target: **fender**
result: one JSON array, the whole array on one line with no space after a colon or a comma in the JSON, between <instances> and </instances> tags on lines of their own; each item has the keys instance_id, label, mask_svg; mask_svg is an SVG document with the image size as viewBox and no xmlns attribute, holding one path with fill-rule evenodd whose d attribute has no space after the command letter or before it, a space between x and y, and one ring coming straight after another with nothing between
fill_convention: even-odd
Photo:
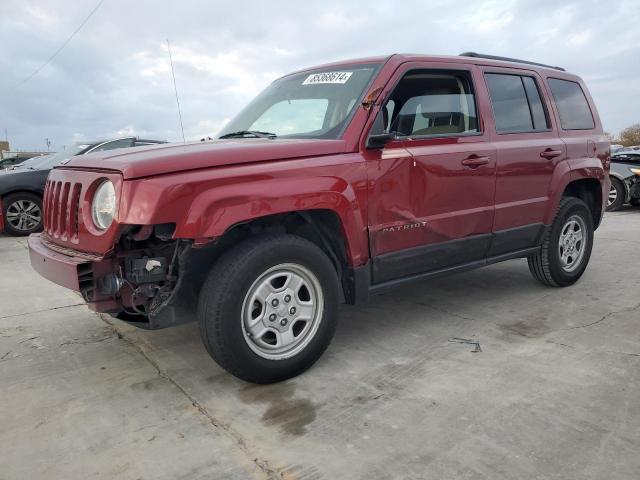
<instances>
[{"instance_id":1,"label":"fender","mask_svg":"<svg viewBox=\"0 0 640 480\"><path fill-rule=\"evenodd\" d=\"M362 157L358 153L294 160L271 163L266 169L264 164L239 165L124 182L122 198L128 200L121 206L120 223L144 225L164 223L176 223L174 237L206 242L219 237L235 225L275 214L323 209L333 211L341 221L349 261L352 266L363 265L368 259L368 251L366 217L366 174Z\"/></svg>"},{"instance_id":2,"label":"fender","mask_svg":"<svg viewBox=\"0 0 640 480\"><path fill-rule=\"evenodd\" d=\"M598 158L584 157L559 163L554 173L551 184L550 189L553 194L550 199L544 218L544 224L547 225L551 224L554 218L563 194L567 186L574 181L584 179L592 179L596 180L600 183L602 190L602 198L604 199L608 193L607 176L602 164Z\"/></svg>"},{"instance_id":3,"label":"fender","mask_svg":"<svg viewBox=\"0 0 640 480\"><path fill-rule=\"evenodd\" d=\"M609 175L614 177L622 181L626 180L625 179L625 177L617 172L616 172L612 170L609 173Z\"/></svg>"},{"instance_id":4,"label":"fender","mask_svg":"<svg viewBox=\"0 0 640 480\"><path fill-rule=\"evenodd\" d=\"M313 178L267 179L243 185L241 191L236 184L210 190L196 197L184 221L177 225L176 236L187 235L194 238L218 238L235 225L266 216L296 211L320 210L330 210L338 215L343 229L348 255L352 265L363 263L363 250L357 239L366 238L366 230L360 205L353 187L342 178L334 177Z\"/></svg>"}]
</instances>

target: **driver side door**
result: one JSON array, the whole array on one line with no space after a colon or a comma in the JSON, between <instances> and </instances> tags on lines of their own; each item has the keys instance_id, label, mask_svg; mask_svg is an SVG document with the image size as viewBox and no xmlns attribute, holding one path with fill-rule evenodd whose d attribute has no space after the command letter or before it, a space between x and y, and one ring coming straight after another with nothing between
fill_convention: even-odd
<instances>
[{"instance_id":1,"label":"driver side door","mask_svg":"<svg viewBox=\"0 0 640 480\"><path fill-rule=\"evenodd\" d=\"M475 88L477 73L474 66L463 67L459 64L410 63L400 70L392 81L394 86L379 112L387 129L396 130L398 136L378 151L370 153L367 165L370 186L369 203L369 230L372 261L372 284L378 284L468 266L484 261L491 242L494 207L496 160L496 150L485 130L480 112L487 99Z\"/></svg>"}]
</instances>

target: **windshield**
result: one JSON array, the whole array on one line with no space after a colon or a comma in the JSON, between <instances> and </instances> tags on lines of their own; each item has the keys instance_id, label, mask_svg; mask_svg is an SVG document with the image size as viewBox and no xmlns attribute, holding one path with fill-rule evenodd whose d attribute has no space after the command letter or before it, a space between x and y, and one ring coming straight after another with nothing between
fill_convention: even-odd
<instances>
[{"instance_id":1,"label":"windshield","mask_svg":"<svg viewBox=\"0 0 640 480\"><path fill-rule=\"evenodd\" d=\"M86 145L74 145L56 153L32 158L22 163L15 168L24 168L36 170L45 169L50 169L57 165L64 160L78 154L89 146L85 144Z\"/></svg>"},{"instance_id":2,"label":"windshield","mask_svg":"<svg viewBox=\"0 0 640 480\"><path fill-rule=\"evenodd\" d=\"M279 137L298 138L317 138L336 139L340 137L356 107L360 102L366 88L370 83L379 65L365 65L342 66L327 70L301 73L285 77L275 81L260 94L231 121L220 133L219 137L237 137L275 135Z\"/></svg>"}]
</instances>

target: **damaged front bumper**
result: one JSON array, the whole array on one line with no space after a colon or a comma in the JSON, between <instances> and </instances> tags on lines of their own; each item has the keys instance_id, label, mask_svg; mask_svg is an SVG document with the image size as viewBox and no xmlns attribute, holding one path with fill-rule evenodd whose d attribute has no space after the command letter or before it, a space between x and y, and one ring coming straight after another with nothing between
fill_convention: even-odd
<instances>
[{"instance_id":1,"label":"damaged front bumper","mask_svg":"<svg viewBox=\"0 0 640 480\"><path fill-rule=\"evenodd\" d=\"M166 246L167 255L161 256L162 252L151 252L143 250L116 252L106 257L78 251L57 245L42 234L32 234L28 240L31 265L40 275L57 284L80 293L91 310L112 315L136 326L147 329L159 329L195 320L195 306L197 302L197 290L194 285L186 281L190 254L190 242L176 241Z\"/></svg>"}]
</instances>

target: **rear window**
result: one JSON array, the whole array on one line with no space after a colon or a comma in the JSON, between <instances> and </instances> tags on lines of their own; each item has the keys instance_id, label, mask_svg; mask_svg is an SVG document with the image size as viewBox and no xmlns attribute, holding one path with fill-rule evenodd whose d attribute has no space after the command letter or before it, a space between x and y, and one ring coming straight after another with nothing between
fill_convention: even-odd
<instances>
[{"instance_id":1,"label":"rear window","mask_svg":"<svg viewBox=\"0 0 640 480\"><path fill-rule=\"evenodd\" d=\"M557 106L560 118L561 125L564 130L581 130L592 129L595 127L593 117L589 106L581 86L577 82L557 79L549 79L548 82Z\"/></svg>"},{"instance_id":2,"label":"rear window","mask_svg":"<svg viewBox=\"0 0 640 480\"><path fill-rule=\"evenodd\" d=\"M486 80L490 95L492 107L496 124L497 133L508 133L538 131L544 131L550 129L543 104L535 81L533 77L510 74L501 74L487 73Z\"/></svg>"}]
</instances>

